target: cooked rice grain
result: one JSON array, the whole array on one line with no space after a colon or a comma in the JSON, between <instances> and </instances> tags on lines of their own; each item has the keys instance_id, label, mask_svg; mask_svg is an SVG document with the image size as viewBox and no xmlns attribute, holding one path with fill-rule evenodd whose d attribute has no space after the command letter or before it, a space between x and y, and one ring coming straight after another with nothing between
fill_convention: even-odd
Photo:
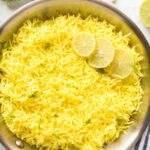
<instances>
[{"instance_id":1,"label":"cooked rice grain","mask_svg":"<svg viewBox=\"0 0 150 150\"><path fill-rule=\"evenodd\" d=\"M141 68L139 63L140 57L133 47L129 47L129 36L116 31L114 26L105 21L100 21L96 18L89 17L82 19L80 15L76 16L68 15L64 16L60 16L43 21L39 19L27 20L13 37L7 50L3 50L2 59L0 63L0 69L4 72L1 78L0 87L0 95L1 111L5 121L10 130L18 137L30 144L35 146L41 150L45 148L49 150L55 150L59 149L66 150L95 150L102 149L104 145L108 144L118 138L121 132L128 128L132 121L131 118L132 114L139 110L143 93L140 83L140 72ZM80 57L73 51L72 41L73 37L80 31L90 32L97 38L106 38L111 41L115 49L125 49L130 51L134 56L135 63L134 70L128 78L123 80L113 78L107 73L107 69L103 72L99 72L88 65L85 58Z\"/></svg>"}]
</instances>

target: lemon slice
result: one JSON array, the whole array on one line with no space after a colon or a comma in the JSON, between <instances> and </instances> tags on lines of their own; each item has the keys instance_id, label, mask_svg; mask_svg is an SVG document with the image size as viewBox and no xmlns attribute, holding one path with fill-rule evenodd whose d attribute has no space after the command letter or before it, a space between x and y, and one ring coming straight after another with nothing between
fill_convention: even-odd
<instances>
[{"instance_id":1,"label":"lemon slice","mask_svg":"<svg viewBox=\"0 0 150 150\"><path fill-rule=\"evenodd\" d=\"M150 27L150 0L147 0L143 1L143 2L140 7L140 16L142 20L145 25L145 26Z\"/></svg>"},{"instance_id":2,"label":"lemon slice","mask_svg":"<svg viewBox=\"0 0 150 150\"><path fill-rule=\"evenodd\" d=\"M73 42L73 47L75 52L80 56L87 57L91 55L94 51L95 47L95 39L94 35L91 34L86 32L82 32L80 33L79 33L74 37Z\"/></svg>"},{"instance_id":3,"label":"lemon slice","mask_svg":"<svg viewBox=\"0 0 150 150\"><path fill-rule=\"evenodd\" d=\"M126 50L116 50L115 53L115 57L110 69L110 72L113 77L117 77L121 79L123 79L129 76L132 71L134 62L134 59L132 53Z\"/></svg>"},{"instance_id":4,"label":"lemon slice","mask_svg":"<svg viewBox=\"0 0 150 150\"><path fill-rule=\"evenodd\" d=\"M110 41L106 39L97 39L96 44L96 50L95 54L91 57L90 57L88 61L90 66L96 68L104 68L108 66L113 60L115 52L114 48Z\"/></svg>"}]
</instances>

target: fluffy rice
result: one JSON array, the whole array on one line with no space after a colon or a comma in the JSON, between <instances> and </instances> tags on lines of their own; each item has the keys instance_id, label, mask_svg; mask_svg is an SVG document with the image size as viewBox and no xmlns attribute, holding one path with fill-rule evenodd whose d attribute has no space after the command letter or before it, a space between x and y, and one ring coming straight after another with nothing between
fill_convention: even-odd
<instances>
[{"instance_id":1,"label":"fluffy rice","mask_svg":"<svg viewBox=\"0 0 150 150\"><path fill-rule=\"evenodd\" d=\"M40 149L56 150L60 149L65 150L101 150L105 145L109 144L119 137L120 133L126 129L132 122L132 115L137 112L142 101L143 92L140 84L141 76L141 67L139 62L141 57L136 51L136 49L129 46L130 39L128 35L123 35L121 31L117 32L114 26L105 21L100 21L96 18L89 17L82 19L80 15L76 16L68 15L60 16L46 20L35 19L26 21L16 34L14 34L9 47L3 50L2 57L0 64L1 77L0 88L0 96L1 112L8 128L19 138ZM81 31L90 32L97 38L106 38L111 41L115 49L125 49L130 51L134 56L135 65L133 71L130 76L123 80L111 77L107 72L107 68L104 73L90 67L87 63L86 59L75 54L72 44L72 40L76 34Z\"/></svg>"}]
</instances>

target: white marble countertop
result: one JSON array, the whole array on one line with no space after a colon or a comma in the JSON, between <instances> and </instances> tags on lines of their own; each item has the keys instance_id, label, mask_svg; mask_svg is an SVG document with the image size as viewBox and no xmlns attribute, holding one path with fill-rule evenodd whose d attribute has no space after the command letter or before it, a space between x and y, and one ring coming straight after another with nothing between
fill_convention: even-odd
<instances>
[{"instance_id":1,"label":"white marble countertop","mask_svg":"<svg viewBox=\"0 0 150 150\"><path fill-rule=\"evenodd\" d=\"M128 17L132 19L144 34L149 43L150 43L150 28L146 28L141 21L139 15L139 7L142 1L143 0L117 0L117 3L116 1L115 7L116 7L126 14ZM9 9L6 5L2 0L0 0L0 25L12 14L14 10ZM0 150L5 150L5 149L0 143ZM103 1L107 1L109 4L111 0L105 0Z\"/></svg>"}]
</instances>

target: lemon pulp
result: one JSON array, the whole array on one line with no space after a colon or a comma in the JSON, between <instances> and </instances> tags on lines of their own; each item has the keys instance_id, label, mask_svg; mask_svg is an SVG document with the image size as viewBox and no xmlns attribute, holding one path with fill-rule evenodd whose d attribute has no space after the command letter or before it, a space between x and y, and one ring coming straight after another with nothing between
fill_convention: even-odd
<instances>
[{"instance_id":1,"label":"lemon pulp","mask_svg":"<svg viewBox=\"0 0 150 150\"><path fill-rule=\"evenodd\" d=\"M127 77L132 71L132 67L134 63L133 55L131 54L132 53L126 50L116 50L115 53L115 57L110 70L111 74L113 77L117 77L122 79Z\"/></svg>"},{"instance_id":2,"label":"lemon pulp","mask_svg":"<svg viewBox=\"0 0 150 150\"><path fill-rule=\"evenodd\" d=\"M80 56L86 57L92 54L95 48L95 37L90 33L84 32L80 32L82 33L79 33L74 37L73 42L73 47L75 52Z\"/></svg>"},{"instance_id":3,"label":"lemon pulp","mask_svg":"<svg viewBox=\"0 0 150 150\"><path fill-rule=\"evenodd\" d=\"M108 66L113 60L115 52L114 48L110 41L106 39L97 39L96 44L96 51L94 55L90 58L89 59L89 65L95 68L104 68Z\"/></svg>"},{"instance_id":4,"label":"lemon pulp","mask_svg":"<svg viewBox=\"0 0 150 150\"><path fill-rule=\"evenodd\" d=\"M147 0L143 1L143 2L140 7L140 16L144 24L148 27L150 27L150 0Z\"/></svg>"}]
</instances>

